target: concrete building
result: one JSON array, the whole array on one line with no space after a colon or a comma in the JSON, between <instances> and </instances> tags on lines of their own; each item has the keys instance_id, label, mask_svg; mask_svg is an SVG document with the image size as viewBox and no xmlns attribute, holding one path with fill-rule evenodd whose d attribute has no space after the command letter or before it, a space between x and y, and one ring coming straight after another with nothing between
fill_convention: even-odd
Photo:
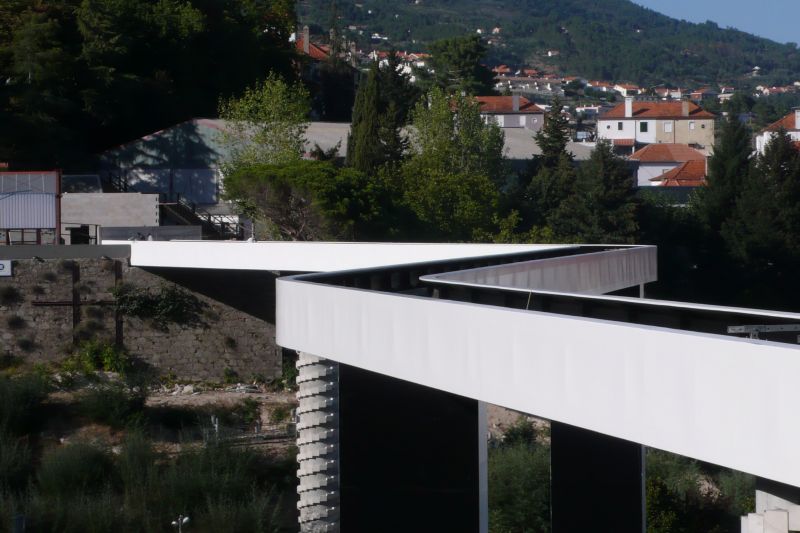
<instances>
[{"instance_id":1,"label":"concrete building","mask_svg":"<svg viewBox=\"0 0 800 533\"><path fill-rule=\"evenodd\" d=\"M123 193L64 193L61 200L62 210L62 222L65 244L95 244L99 242L98 237L103 228L128 227L140 227L146 236L149 228L159 227L159 194Z\"/></svg>"},{"instance_id":2,"label":"concrete building","mask_svg":"<svg viewBox=\"0 0 800 533\"><path fill-rule=\"evenodd\" d=\"M633 152L637 146L656 143L673 143L690 145L708 155L713 147L714 135L715 115L703 109L695 103L687 100L675 101L645 100L626 97L623 102L598 118L597 138L610 140L615 146L630 147Z\"/></svg>"}]
</instances>

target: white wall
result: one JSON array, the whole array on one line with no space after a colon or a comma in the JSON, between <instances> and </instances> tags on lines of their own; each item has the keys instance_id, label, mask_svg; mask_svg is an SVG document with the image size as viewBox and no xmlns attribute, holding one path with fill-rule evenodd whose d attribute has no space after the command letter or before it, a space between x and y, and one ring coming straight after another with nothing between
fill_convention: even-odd
<instances>
[{"instance_id":1,"label":"white wall","mask_svg":"<svg viewBox=\"0 0 800 533\"><path fill-rule=\"evenodd\" d=\"M637 142L646 143L656 143L656 132L657 120L641 120L636 122L636 138ZM642 123L647 125L647 132L642 132L641 127Z\"/></svg>"},{"instance_id":2,"label":"white wall","mask_svg":"<svg viewBox=\"0 0 800 533\"><path fill-rule=\"evenodd\" d=\"M637 171L637 186L642 187L652 186L658 183L651 182L650 179L660 176L666 172L675 168L679 165L678 164L662 163L653 164L649 163L639 163Z\"/></svg>"},{"instance_id":3,"label":"white wall","mask_svg":"<svg viewBox=\"0 0 800 533\"><path fill-rule=\"evenodd\" d=\"M611 140L620 139L636 139L635 121L631 120L612 120L598 120L597 135L599 139L607 139ZM618 130L618 122L622 122L623 126L623 130Z\"/></svg>"}]
</instances>

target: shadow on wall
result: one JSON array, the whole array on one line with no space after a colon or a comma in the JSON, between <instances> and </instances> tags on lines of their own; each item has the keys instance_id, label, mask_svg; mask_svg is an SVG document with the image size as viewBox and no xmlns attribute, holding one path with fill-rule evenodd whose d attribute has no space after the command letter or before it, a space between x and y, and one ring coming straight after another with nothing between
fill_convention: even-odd
<instances>
[{"instance_id":1,"label":"shadow on wall","mask_svg":"<svg viewBox=\"0 0 800 533\"><path fill-rule=\"evenodd\" d=\"M240 311L271 324L275 324L275 281L279 276L270 272L258 271L242 271L160 268L149 268L144 270L207 297L220 302ZM289 275L292 273L282 273L280 275Z\"/></svg>"},{"instance_id":2,"label":"shadow on wall","mask_svg":"<svg viewBox=\"0 0 800 533\"><path fill-rule=\"evenodd\" d=\"M180 123L105 152L100 157L101 174L107 179L113 177L125 179L135 192L152 193L162 193L172 200L178 195L198 204L213 204L219 201L219 178L217 170L222 156L222 149L216 138L219 131L218 121L196 119Z\"/></svg>"}]
</instances>

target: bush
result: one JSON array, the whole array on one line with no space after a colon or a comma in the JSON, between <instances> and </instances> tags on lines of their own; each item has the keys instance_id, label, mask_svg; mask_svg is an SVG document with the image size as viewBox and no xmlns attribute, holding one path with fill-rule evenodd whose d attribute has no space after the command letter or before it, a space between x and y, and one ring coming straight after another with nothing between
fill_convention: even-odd
<instances>
[{"instance_id":1,"label":"bush","mask_svg":"<svg viewBox=\"0 0 800 533\"><path fill-rule=\"evenodd\" d=\"M490 522L490 530L494 532L550 532L550 458L549 447L543 446L531 447L524 443L519 443L512 446L490 449L488 471Z\"/></svg>"},{"instance_id":2,"label":"bush","mask_svg":"<svg viewBox=\"0 0 800 533\"><path fill-rule=\"evenodd\" d=\"M34 375L27 375L15 378L0 376L0 433L8 433L12 435L24 435L36 429L41 420L41 409L49 388L47 381L42 377Z\"/></svg>"},{"instance_id":3,"label":"bush","mask_svg":"<svg viewBox=\"0 0 800 533\"><path fill-rule=\"evenodd\" d=\"M98 494L109 485L112 478L113 466L110 457L100 449L85 443L75 443L56 448L43 456L38 475L38 488L42 495L58 499L70 499L80 495Z\"/></svg>"},{"instance_id":4,"label":"bush","mask_svg":"<svg viewBox=\"0 0 800 533\"><path fill-rule=\"evenodd\" d=\"M117 310L125 315L144 319L151 319L157 326L171 323L194 326L202 324L201 317L204 305L200 300L191 293L175 285L162 284L157 292L125 284L113 290Z\"/></svg>"},{"instance_id":5,"label":"bush","mask_svg":"<svg viewBox=\"0 0 800 533\"><path fill-rule=\"evenodd\" d=\"M0 433L0 494L7 493L17 493L25 489L27 485L29 476L32 474L31 453L29 448L25 440L5 433Z\"/></svg>"},{"instance_id":6,"label":"bush","mask_svg":"<svg viewBox=\"0 0 800 533\"><path fill-rule=\"evenodd\" d=\"M102 370L111 372L124 373L130 370L131 362L125 351L112 344L99 342L95 340L88 340L81 343L76 351L62 363L62 369L66 372L90 374L98 370Z\"/></svg>"},{"instance_id":7,"label":"bush","mask_svg":"<svg viewBox=\"0 0 800 533\"><path fill-rule=\"evenodd\" d=\"M94 422L108 425L114 428L119 428L127 426L134 426L142 421L146 396L143 391L134 391L120 384L108 384L87 391L80 397L80 410L82 414Z\"/></svg>"},{"instance_id":8,"label":"bush","mask_svg":"<svg viewBox=\"0 0 800 533\"><path fill-rule=\"evenodd\" d=\"M517 446L515 445L533 446L536 444L537 436L536 428L525 416L519 416L513 425L505 431L502 442L504 446Z\"/></svg>"},{"instance_id":9,"label":"bush","mask_svg":"<svg viewBox=\"0 0 800 533\"><path fill-rule=\"evenodd\" d=\"M9 316L6 322L9 329L14 330L18 330L23 329L26 325L26 321L21 316L15 315L11 315L13 316Z\"/></svg>"},{"instance_id":10,"label":"bush","mask_svg":"<svg viewBox=\"0 0 800 533\"><path fill-rule=\"evenodd\" d=\"M233 384L239 382L239 376L237 372L231 368L225 368L223 371L223 380L225 384Z\"/></svg>"},{"instance_id":11,"label":"bush","mask_svg":"<svg viewBox=\"0 0 800 533\"><path fill-rule=\"evenodd\" d=\"M284 422L290 419L291 412L291 408L286 405L278 405L273 408L270 413L270 423L276 424Z\"/></svg>"},{"instance_id":12,"label":"bush","mask_svg":"<svg viewBox=\"0 0 800 533\"><path fill-rule=\"evenodd\" d=\"M3 286L0 290L0 304L7 306L20 303L22 302L22 295L20 291L15 287L11 286Z\"/></svg>"}]
</instances>

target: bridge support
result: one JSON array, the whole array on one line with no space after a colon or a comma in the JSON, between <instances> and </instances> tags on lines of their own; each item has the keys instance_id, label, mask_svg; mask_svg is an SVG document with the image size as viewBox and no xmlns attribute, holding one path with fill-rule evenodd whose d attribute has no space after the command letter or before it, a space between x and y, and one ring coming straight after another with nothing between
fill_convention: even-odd
<instances>
[{"instance_id":1,"label":"bridge support","mask_svg":"<svg viewBox=\"0 0 800 533\"><path fill-rule=\"evenodd\" d=\"M299 401L298 443L300 520L302 532L429 532L451 531L485 533L488 521L485 442L485 412L477 401L301 353L298 363Z\"/></svg>"},{"instance_id":2,"label":"bridge support","mask_svg":"<svg viewBox=\"0 0 800 533\"><path fill-rule=\"evenodd\" d=\"M613 531L617 533L643 533L645 529L643 447L639 444L556 422L551 422L551 483L552 533L569 533L577 531Z\"/></svg>"}]
</instances>

